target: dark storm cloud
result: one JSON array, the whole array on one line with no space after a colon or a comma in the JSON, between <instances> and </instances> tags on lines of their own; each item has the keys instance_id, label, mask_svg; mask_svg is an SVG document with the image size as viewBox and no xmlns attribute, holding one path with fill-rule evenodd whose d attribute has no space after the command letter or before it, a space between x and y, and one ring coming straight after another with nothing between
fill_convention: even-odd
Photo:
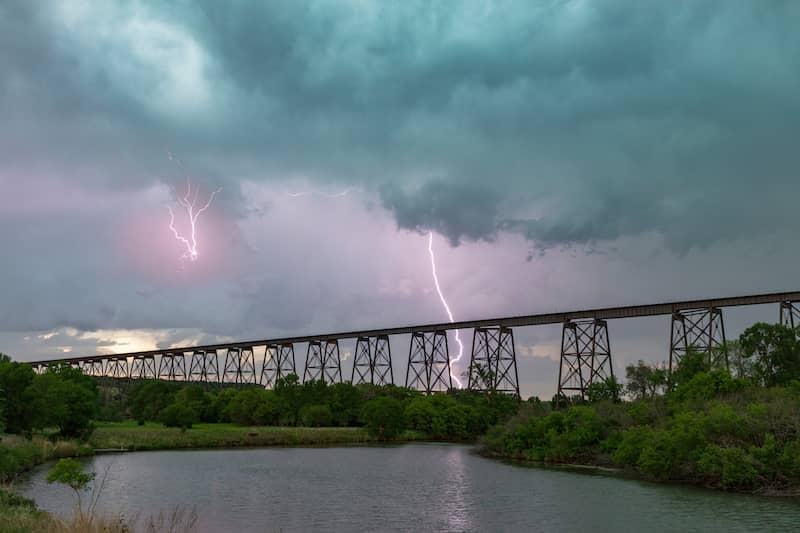
<instances>
[{"instance_id":1,"label":"dark storm cloud","mask_svg":"<svg viewBox=\"0 0 800 533\"><path fill-rule=\"evenodd\" d=\"M136 9L122 3L82 11L69 2L47 12L22 1L5 5L2 19L3 113L11 117L14 130L3 133L7 166L28 157L47 142L48 156L38 164L110 186L144 182L171 172L163 154L174 149L201 174L219 181L241 177L264 179L300 173L320 182L357 182L378 187L401 227L442 231L452 241L492 238L500 230L519 231L539 246L590 242L655 231L679 252L742 234L773 231L776 213L792 208L786 198L800 193L796 172L800 158L793 146L800 126L788 117L800 114L800 39L794 25L800 13L797 2L612 1L474 2L454 6L425 1L397 3L249 2L144 3ZM449 183L454 199L445 198L444 183Z\"/></svg>"}]
</instances>

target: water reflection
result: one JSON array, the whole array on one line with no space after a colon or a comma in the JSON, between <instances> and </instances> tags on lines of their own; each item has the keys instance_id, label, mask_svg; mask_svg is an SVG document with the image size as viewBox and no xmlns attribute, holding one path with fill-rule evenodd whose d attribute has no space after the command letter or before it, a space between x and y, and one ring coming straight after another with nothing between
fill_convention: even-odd
<instances>
[{"instance_id":1,"label":"water reflection","mask_svg":"<svg viewBox=\"0 0 800 533\"><path fill-rule=\"evenodd\" d=\"M508 465L476 456L464 445L414 444L390 447L226 450L154 452L99 456L86 460L90 468L99 473L110 464L100 508L130 516L155 514L177 506L196 507L201 532L298 531L564 531L710 531L796 530L800 520L799 501L760 498L644 483L610 477ZM45 483L46 469L38 470L22 487L22 492L50 511L64 513L72 507L69 489Z\"/></svg>"}]
</instances>

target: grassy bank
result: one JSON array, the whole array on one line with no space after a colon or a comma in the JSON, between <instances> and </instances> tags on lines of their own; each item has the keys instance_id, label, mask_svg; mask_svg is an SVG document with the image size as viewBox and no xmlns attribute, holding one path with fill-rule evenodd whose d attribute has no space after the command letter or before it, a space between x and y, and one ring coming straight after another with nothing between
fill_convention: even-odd
<instances>
[{"instance_id":1,"label":"grassy bank","mask_svg":"<svg viewBox=\"0 0 800 533\"><path fill-rule=\"evenodd\" d=\"M199 448L217 448L283 446L301 446L372 443L379 440L363 428L346 427L324 428L257 426L242 427L230 424L196 424L190 429L169 428L159 424L149 423L140 426L135 422L99 424L88 441L94 449L122 449L132 451ZM405 431L396 441L420 440L425 436L419 432Z\"/></svg>"},{"instance_id":2,"label":"grassy bank","mask_svg":"<svg viewBox=\"0 0 800 533\"><path fill-rule=\"evenodd\" d=\"M91 455L93 451L91 447L73 440L59 440L53 441L42 436L34 436L31 440L15 435L0 435L0 482L8 482L12 480L19 474L47 461L68 457Z\"/></svg>"}]
</instances>

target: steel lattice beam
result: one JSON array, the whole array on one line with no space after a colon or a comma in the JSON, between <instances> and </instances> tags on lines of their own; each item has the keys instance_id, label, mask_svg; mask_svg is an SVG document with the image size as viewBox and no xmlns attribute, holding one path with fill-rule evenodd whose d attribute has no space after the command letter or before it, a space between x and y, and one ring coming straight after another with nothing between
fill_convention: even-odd
<instances>
[{"instance_id":1,"label":"steel lattice beam","mask_svg":"<svg viewBox=\"0 0 800 533\"><path fill-rule=\"evenodd\" d=\"M143 356L134 356L132 362L130 369L129 377L133 379L156 379L158 374L156 365L155 356L151 355L145 355Z\"/></svg>"},{"instance_id":2,"label":"steel lattice beam","mask_svg":"<svg viewBox=\"0 0 800 533\"><path fill-rule=\"evenodd\" d=\"M690 351L695 351L706 355L710 364L715 368L723 364L728 368L728 358L722 309L711 307L711 308L699 309L676 312L672 316L669 369L670 373L679 366L682 359Z\"/></svg>"},{"instance_id":3,"label":"steel lattice beam","mask_svg":"<svg viewBox=\"0 0 800 533\"><path fill-rule=\"evenodd\" d=\"M158 369L157 378L172 381L183 380L187 379L186 365L185 358L185 352L167 352L162 354L159 362Z\"/></svg>"},{"instance_id":4,"label":"steel lattice beam","mask_svg":"<svg viewBox=\"0 0 800 533\"><path fill-rule=\"evenodd\" d=\"M792 329L800 328L800 301L785 301L780 303L780 323L783 325Z\"/></svg>"},{"instance_id":5,"label":"steel lattice beam","mask_svg":"<svg viewBox=\"0 0 800 533\"><path fill-rule=\"evenodd\" d=\"M119 379L128 378L130 373L128 358L126 357L111 357L106 364L105 374L109 377Z\"/></svg>"},{"instance_id":6,"label":"steel lattice beam","mask_svg":"<svg viewBox=\"0 0 800 533\"><path fill-rule=\"evenodd\" d=\"M342 380L341 363L338 340L326 340L322 341L313 341L308 343L307 354L304 372L303 381L306 382L316 380L320 380L327 383L340 383Z\"/></svg>"},{"instance_id":7,"label":"steel lattice beam","mask_svg":"<svg viewBox=\"0 0 800 533\"><path fill-rule=\"evenodd\" d=\"M389 337L385 335L374 337L358 337L356 344L351 383L355 384L368 383L379 385L394 384L393 375L390 344Z\"/></svg>"},{"instance_id":8,"label":"steel lattice beam","mask_svg":"<svg viewBox=\"0 0 800 533\"><path fill-rule=\"evenodd\" d=\"M512 328L492 327L490 328L474 328L472 348L468 379L468 389L473 390L513 393L519 397L519 384L514 341Z\"/></svg>"},{"instance_id":9,"label":"steel lattice beam","mask_svg":"<svg viewBox=\"0 0 800 533\"><path fill-rule=\"evenodd\" d=\"M583 399L591 386L596 383L601 383L613 376L613 369L607 323L604 319L567 321L563 324L557 396L561 398L567 397L567 392L578 393Z\"/></svg>"},{"instance_id":10,"label":"steel lattice beam","mask_svg":"<svg viewBox=\"0 0 800 533\"><path fill-rule=\"evenodd\" d=\"M208 383L219 383L220 379L218 355L216 350L197 350L192 352L189 374L189 380L197 382Z\"/></svg>"},{"instance_id":11,"label":"steel lattice beam","mask_svg":"<svg viewBox=\"0 0 800 533\"><path fill-rule=\"evenodd\" d=\"M446 330L433 332L412 332L406 378L406 387L429 393L446 391L452 388L452 379Z\"/></svg>"},{"instance_id":12,"label":"steel lattice beam","mask_svg":"<svg viewBox=\"0 0 800 533\"><path fill-rule=\"evenodd\" d=\"M234 383L239 385L246 384L256 384L258 377L256 369L253 348L251 347L244 347L242 348L228 348L226 355L222 378L222 383Z\"/></svg>"}]
</instances>

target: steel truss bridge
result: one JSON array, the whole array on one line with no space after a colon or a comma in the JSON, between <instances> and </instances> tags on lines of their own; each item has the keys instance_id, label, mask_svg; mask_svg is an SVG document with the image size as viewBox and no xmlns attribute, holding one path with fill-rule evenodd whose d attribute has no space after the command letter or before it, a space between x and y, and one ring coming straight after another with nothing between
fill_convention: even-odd
<instances>
[{"instance_id":1,"label":"steel truss bridge","mask_svg":"<svg viewBox=\"0 0 800 533\"><path fill-rule=\"evenodd\" d=\"M80 368L89 375L121 379L155 379L207 383L274 386L277 380L290 374L302 375L303 381L322 380L328 383L347 381L353 383L396 384L389 338L398 335L411 335L404 383L406 387L429 393L448 390L453 386L447 330L473 329L473 335L467 387L473 390L494 390L520 395L513 328L562 323L562 335L558 387L558 395L585 395L591 385L613 377L612 356L608 320L667 315L671 318L669 352L670 371L690 349L704 353L710 357L724 357L726 362L723 308L750 305L779 304L779 322L793 328L800 327L800 291L595 309L468 321L292 337L127 353L43 360L30 363L39 373L54 365L68 364ZM355 351L349 379L344 378L340 355L340 341L355 338ZM297 344L305 345L306 355L302 372L298 371L295 354ZM473 369L485 369L480 377Z\"/></svg>"}]
</instances>

